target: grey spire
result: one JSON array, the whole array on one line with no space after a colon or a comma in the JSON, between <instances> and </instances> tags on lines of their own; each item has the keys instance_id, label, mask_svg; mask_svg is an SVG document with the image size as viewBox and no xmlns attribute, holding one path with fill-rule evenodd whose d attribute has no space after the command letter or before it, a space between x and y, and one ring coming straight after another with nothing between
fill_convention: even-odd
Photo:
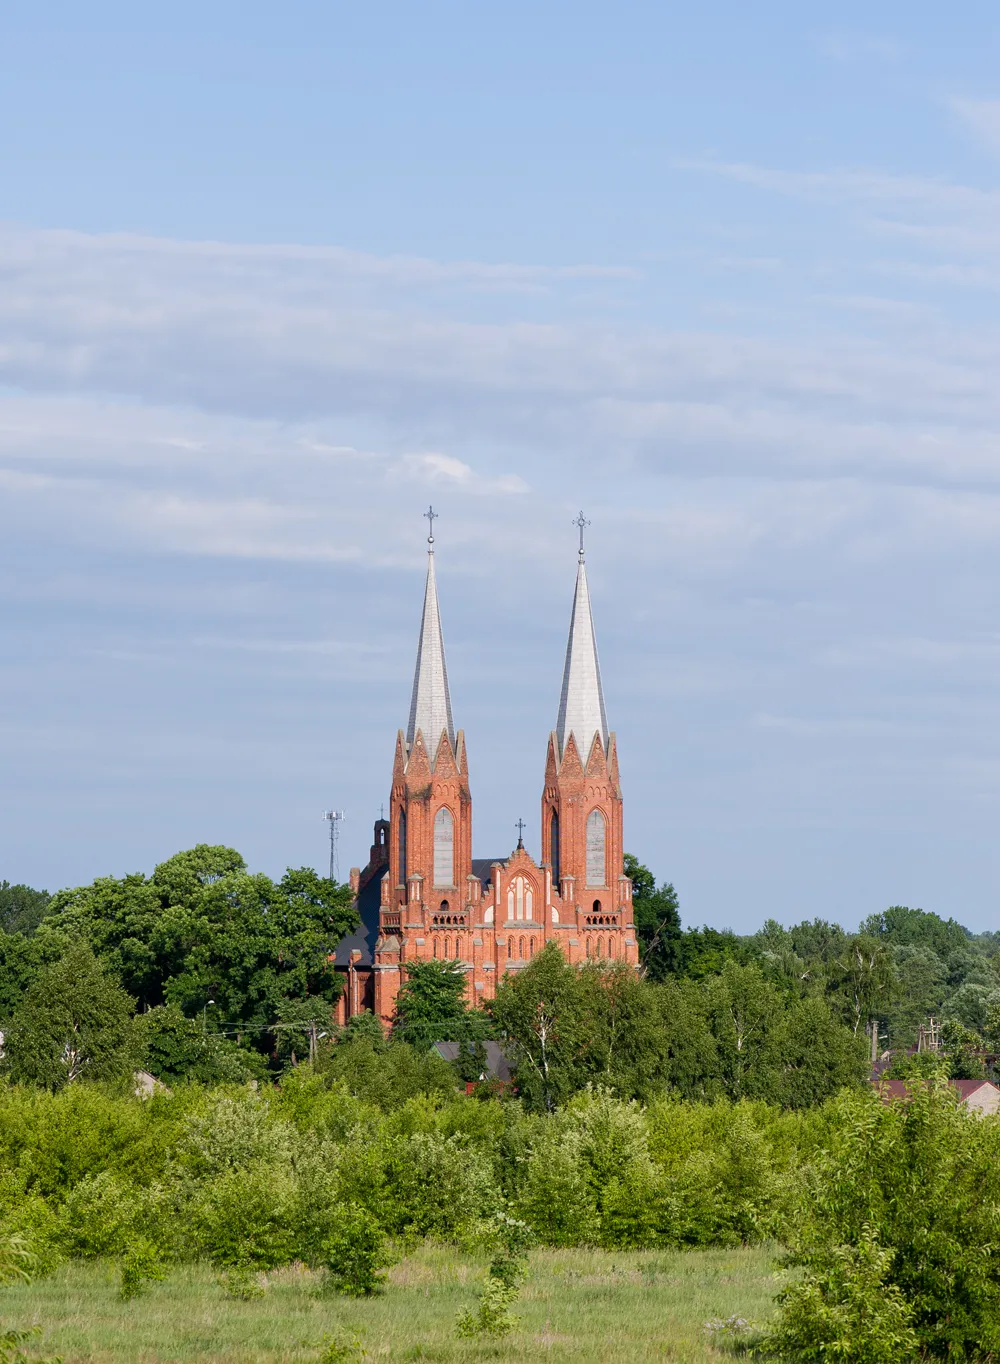
<instances>
[{"instance_id":1,"label":"grey spire","mask_svg":"<svg viewBox=\"0 0 1000 1364\"><path fill-rule=\"evenodd\" d=\"M585 567L583 534L586 523L582 513L576 523L580 530L580 541L578 569L556 730L561 758L565 751L570 733L574 733L582 761L586 763L595 733L600 735L602 744L606 752L609 736L597 649Z\"/></svg>"},{"instance_id":2,"label":"grey spire","mask_svg":"<svg viewBox=\"0 0 1000 1364\"><path fill-rule=\"evenodd\" d=\"M433 763L442 731L446 731L454 748L455 738L435 577L433 523L436 515L431 507L426 515L430 521L431 533L428 537L428 565L423 610L407 732L407 747L412 747L418 729L422 732L430 757Z\"/></svg>"}]
</instances>

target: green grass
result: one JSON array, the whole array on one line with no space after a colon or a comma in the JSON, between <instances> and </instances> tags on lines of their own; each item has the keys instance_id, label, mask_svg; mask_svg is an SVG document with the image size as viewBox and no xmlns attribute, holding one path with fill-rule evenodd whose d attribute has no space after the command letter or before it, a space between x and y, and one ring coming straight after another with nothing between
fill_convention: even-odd
<instances>
[{"instance_id":1,"label":"green grass","mask_svg":"<svg viewBox=\"0 0 1000 1364\"><path fill-rule=\"evenodd\" d=\"M483 1280L484 1263L448 1248L430 1246L396 1265L384 1295L363 1301L317 1296L314 1275L290 1269L270 1276L265 1296L245 1302L228 1297L206 1267L179 1268L132 1303L120 1302L114 1266L72 1263L42 1282L0 1288L0 1313L4 1327L41 1325L40 1352L61 1355L67 1363L148 1364L196 1360L211 1364L298 1364L318 1360L323 1336L360 1340L370 1359L400 1361L572 1361L576 1364L673 1360L689 1364L734 1358L704 1330L706 1320L738 1315L761 1323L769 1317L779 1278L772 1253L764 1249L670 1253L660 1252L536 1251L517 1311L519 1327L502 1343L460 1340L454 1331L457 1314L475 1302Z\"/></svg>"}]
</instances>

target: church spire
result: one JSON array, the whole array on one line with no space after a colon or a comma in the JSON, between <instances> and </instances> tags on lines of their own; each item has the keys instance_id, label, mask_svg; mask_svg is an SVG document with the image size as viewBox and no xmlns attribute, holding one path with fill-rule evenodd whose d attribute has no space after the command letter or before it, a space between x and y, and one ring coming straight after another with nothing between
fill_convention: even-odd
<instances>
[{"instance_id":1,"label":"church spire","mask_svg":"<svg viewBox=\"0 0 1000 1364\"><path fill-rule=\"evenodd\" d=\"M581 512L575 523L580 531L577 579L563 675L562 688L556 730L560 758L564 755L570 734L574 734L581 759L585 764L596 733L600 735L602 747L606 754L609 736L585 565L584 531L588 523Z\"/></svg>"},{"instance_id":2,"label":"church spire","mask_svg":"<svg viewBox=\"0 0 1000 1364\"><path fill-rule=\"evenodd\" d=\"M424 602L406 739L408 749L412 748L418 729L422 734L432 762L443 731L447 733L451 746L455 748L456 738L453 721L435 576L433 522L437 515L431 506L425 516L429 519L428 562Z\"/></svg>"}]
</instances>

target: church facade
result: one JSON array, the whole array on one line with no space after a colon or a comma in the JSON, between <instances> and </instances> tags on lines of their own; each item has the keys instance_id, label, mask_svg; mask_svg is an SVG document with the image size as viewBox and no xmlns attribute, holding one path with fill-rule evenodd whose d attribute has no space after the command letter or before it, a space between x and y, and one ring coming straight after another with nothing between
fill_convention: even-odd
<instances>
[{"instance_id":1,"label":"church facade","mask_svg":"<svg viewBox=\"0 0 1000 1364\"><path fill-rule=\"evenodd\" d=\"M455 961L466 971L468 1003L478 1005L492 997L505 973L523 970L547 941L554 941L572 964L592 959L639 964L629 879L623 873L623 808L615 735L608 728L586 572L582 528L576 582L557 721L546 744L541 809L542 862L536 864L519 839L516 849L506 858L473 858L472 803L465 734L454 726L437 589L433 534L428 539L428 566L408 724L396 737L388 818L377 821L368 866L350 871L362 923L359 931L339 945L335 963L347 978L339 1006L340 1021L367 1007L388 1023L410 961L432 958Z\"/></svg>"}]
</instances>

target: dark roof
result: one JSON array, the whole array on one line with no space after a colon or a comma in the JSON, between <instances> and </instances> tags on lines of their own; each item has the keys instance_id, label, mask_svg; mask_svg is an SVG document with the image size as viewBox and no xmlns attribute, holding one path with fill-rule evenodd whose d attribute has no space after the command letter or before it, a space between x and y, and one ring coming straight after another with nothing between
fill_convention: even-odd
<instances>
[{"instance_id":1,"label":"dark roof","mask_svg":"<svg viewBox=\"0 0 1000 1364\"><path fill-rule=\"evenodd\" d=\"M487 1041L483 1043L486 1059L486 1078L509 1083L512 1075L510 1063L500 1044L495 1041ZM434 1044L435 1049L446 1061L454 1061L459 1058L461 1044L456 1041L439 1041Z\"/></svg>"},{"instance_id":2,"label":"dark roof","mask_svg":"<svg viewBox=\"0 0 1000 1364\"><path fill-rule=\"evenodd\" d=\"M360 927L355 932L341 940L335 952L335 966L344 967L349 966L351 950L360 950L359 965L369 966L373 964L374 947L378 937L381 901L381 881L387 870L387 865L370 878L362 887L357 896L357 904L361 921Z\"/></svg>"},{"instance_id":3,"label":"dark roof","mask_svg":"<svg viewBox=\"0 0 1000 1364\"><path fill-rule=\"evenodd\" d=\"M491 868L495 862L505 863L507 858L495 858L480 859L472 858L471 863L472 872L479 878L484 890L490 886L492 881Z\"/></svg>"}]
</instances>

